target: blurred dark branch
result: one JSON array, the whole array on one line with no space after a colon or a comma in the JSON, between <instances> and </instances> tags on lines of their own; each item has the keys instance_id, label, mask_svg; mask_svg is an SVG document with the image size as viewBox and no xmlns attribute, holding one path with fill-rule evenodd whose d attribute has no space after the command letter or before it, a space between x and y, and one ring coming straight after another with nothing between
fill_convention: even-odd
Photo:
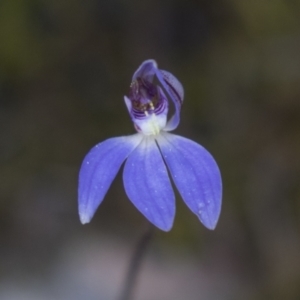
<instances>
[{"instance_id":1,"label":"blurred dark branch","mask_svg":"<svg viewBox=\"0 0 300 300\"><path fill-rule=\"evenodd\" d=\"M147 229L146 230L139 239L132 256L129 265L125 279L124 285L120 295L119 300L128 300L132 299L133 294L136 282L144 255L145 255L147 248L152 237L154 232L154 227L150 224L149 224Z\"/></svg>"}]
</instances>

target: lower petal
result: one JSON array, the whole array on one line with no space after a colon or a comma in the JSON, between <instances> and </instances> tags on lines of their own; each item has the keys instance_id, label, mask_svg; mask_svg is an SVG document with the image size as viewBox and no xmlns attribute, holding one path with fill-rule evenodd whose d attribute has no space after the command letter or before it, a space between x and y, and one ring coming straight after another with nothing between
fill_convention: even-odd
<instances>
[{"instance_id":1,"label":"lower petal","mask_svg":"<svg viewBox=\"0 0 300 300\"><path fill-rule=\"evenodd\" d=\"M214 229L217 223L221 211L222 191L222 185L220 171L213 157L200 145L188 139L168 133L164 132L157 139L160 148L171 174L175 184L179 191L183 199L192 212L196 214L202 223L209 229Z\"/></svg>"},{"instance_id":2,"label":"lower petal","mask_svg":"<svg viewBox=\"0 0 300 300\"><path fill-rule=\"evenodd\" d=\"M137 208L149 221L162 230L167 231L172 227L175 214L175 198L166 167L154 138L151 136L145 136L140 145L131 153L126 162L123 175L124 185L128 197Z\"/></svg>"},{"instance_id":3,"label":"lower petal","mask_svg":"<svg viewBox=\"0 0 300 300\"><path fill-rule=\"evenodd\" d=\"M137 134L135 135L122 137L112 138L100 143L91 149L89 153L86 156L81 167L79 177L79 213L80 219L83 224L90 222L96 210L102 201L105 195L122 164L127 157L137 146L142 141L142 135Z\"/></svg>"}]
</instances>

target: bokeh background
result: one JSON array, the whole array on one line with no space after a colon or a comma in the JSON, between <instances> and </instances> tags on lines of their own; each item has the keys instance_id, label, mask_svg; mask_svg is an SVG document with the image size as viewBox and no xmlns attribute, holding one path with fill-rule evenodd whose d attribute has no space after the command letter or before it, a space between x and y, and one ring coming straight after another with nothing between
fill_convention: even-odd
<instances>
[{"instance_id":1,"label":"bokeh background","mask_svg":"<svg viewBox=\"0 0 300 300\"><path fill-rule=\"evenodd\" d=\"M131 134L134 130L123 101L123 95L128 93L132 74L144 59L155 58L160 67L175 74L185 86L185 96L181 124L175 132L199 142L213 154L220 166L224 183L223 209L216 231L206 230L177 196L177 213L173 230L167 234L157 230L146 257L136 291L136 300L289 299L300 299L300 2L296 0L169 0L165 1L111 0L0 0L0 284L0 300L8 300L117 299L133 247L146 226L146 221L127 199L122 184L121 173L116 179L90 225L81 226L77 213L77 176L83 157L93 145L110 137Z\"/></svg>"}]
</instances>

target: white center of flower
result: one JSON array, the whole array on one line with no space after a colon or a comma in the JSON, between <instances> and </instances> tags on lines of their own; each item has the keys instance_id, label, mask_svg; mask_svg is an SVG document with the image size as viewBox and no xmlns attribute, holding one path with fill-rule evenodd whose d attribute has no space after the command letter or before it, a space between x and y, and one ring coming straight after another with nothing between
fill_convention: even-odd
<instances>
[{"instance_id":1,"label":"white center of flower","mask_svg":"<svg viewBox=\"0 0 300 300\"><path fill-rule=\"evenodd\" d=\"M145 112L146 118L142 120L135 120L135 124L137 125L139 131L145 135L156 135L160 133L161 129L163 129L166 125L166 123L167 119L165 114L159 115L153 114L155 113L149 114L146 110Z\"/></svg>"}]
</instances>

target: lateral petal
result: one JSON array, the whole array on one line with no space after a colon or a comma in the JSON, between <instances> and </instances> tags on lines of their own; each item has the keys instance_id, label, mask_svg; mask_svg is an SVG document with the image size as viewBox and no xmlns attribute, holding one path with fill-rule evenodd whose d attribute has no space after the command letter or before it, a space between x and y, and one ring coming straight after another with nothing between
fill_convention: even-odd
<instances>
[{"instance_id":1,"label":"lateral petal","mask_svg":"<svg viewBox=\"0 0 300 300\"><path fill-rule=\"evenodd\" d=\"M160 152L153 136L145 136L143 140L137 148L131 153L126 162L123 175L124 186L128 197L136 207L149 221L162 230L169 231L173 224L175 213L175 198L166 167Z\"/></svg>"},{"instance_id":2,"label":"lateral petal","mask_svg":"<svg viewBox=\"0 0 300 300\"><path fill-rule=\"evenodd\" d=\"M173 103L175 107L175 112L168 122L164 130L167 131L171 131L177 128L178 125L180 121L180 112L184 97L184 90L182 85L176 77L171 73L167 71L163 70L157 70L156 74L160 82L164 88L167 92Z\"/></svg>"},{"instance_id":3,"label":"lateral petal","mask_svg":"<svg viewBox=\"0 0 300 300\"><path fill-rule=\"evenodd\" d=\"M202 223L209 229L214 229L218 221L221 209L222 195L222 184L220 172L217 164L208 151L198 144L188 139L168 133L164 132L156 138L157 139L160 149L172 176L173 180L183 199L192 212L196 214Z\"/></svg>"},{"instance_id":4,"label":"lateral petal","mask_svg":"<svg viewBox=\"0 0 300 300\"><path fill-rule=\"evenodd\" d=\"M96 210L102 201L123 162L142 140L142 134L134 134L136 135L112 138L111 138L93 147L83 160L79 175L79 187L78 191L79 197L78 201L80 221L84 224L90 222Z\"/></svg>"}]
</instances>

